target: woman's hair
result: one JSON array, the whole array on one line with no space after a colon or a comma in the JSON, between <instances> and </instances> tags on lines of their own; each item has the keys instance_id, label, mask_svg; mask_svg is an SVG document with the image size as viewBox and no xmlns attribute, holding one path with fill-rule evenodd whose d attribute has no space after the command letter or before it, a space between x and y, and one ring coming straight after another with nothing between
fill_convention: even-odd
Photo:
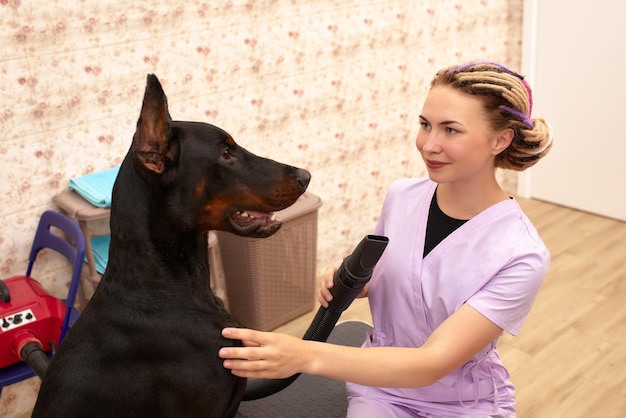
<instances>
[{"instance_id":1,"label":"woman's hair","mask_svg":"<svg viewBox=\"0 0 626 418\"><path fill-rule=\"evenodd\" d=\"M500 64L491 62L475 62L444 69L438 72L432 81L431 88L437 86L449 86L475 97L481 101L494 130L512 128L514 132L514 137L510 145L497 156L495 162L496 167L521 171L531 166L548 153L552 145L552 134L550 128L544 119L531 117L532 107L532 91L523 76Z\"/></svg>"}]
</instances>

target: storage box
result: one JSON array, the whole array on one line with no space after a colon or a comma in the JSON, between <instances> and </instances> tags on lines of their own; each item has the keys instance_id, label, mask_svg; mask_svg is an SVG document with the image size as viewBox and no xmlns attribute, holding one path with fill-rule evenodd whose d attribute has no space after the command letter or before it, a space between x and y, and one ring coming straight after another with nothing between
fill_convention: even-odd
<instances>
[{"instance_id":1,"label":"storage box","mask_svg":"<svg viewBox=\"0 0 626 418\"><path fill-rule=\"evenodd\" d=\"M321 198L311 193L305 193L290 207L276 213L283 221L282 229L268 238L247 238L216 230L224 275L229 311L242 326L265 331L271 330L313 309L315 304L315 288L317 245L317 229L318 209L321 205Z\"/></svg>"}]
</instances>

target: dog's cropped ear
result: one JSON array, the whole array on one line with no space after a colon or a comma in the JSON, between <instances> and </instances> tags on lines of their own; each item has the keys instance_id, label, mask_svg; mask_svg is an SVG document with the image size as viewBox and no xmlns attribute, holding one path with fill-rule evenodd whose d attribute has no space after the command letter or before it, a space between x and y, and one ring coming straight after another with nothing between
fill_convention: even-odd
<instances>
[{"instance_id":1,"label":"dog's cropped ear","mask_svg":"<svg viewBox=\"0 0 626 418\"><path fill-rule=\"evenodd\" d=\"M168 109L167 98L157 77L153 74L148 74L143 103L132 145L135 167L143 173L149 171L161 174L169 162L175 155L177 146L171 143L171 124L172 120Z\"/></svg>"}]
</instances>

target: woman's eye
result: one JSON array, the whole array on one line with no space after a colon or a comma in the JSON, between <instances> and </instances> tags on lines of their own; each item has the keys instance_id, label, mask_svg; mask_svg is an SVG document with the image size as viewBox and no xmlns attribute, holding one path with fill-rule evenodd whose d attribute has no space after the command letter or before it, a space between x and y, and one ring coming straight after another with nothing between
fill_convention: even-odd
<instances>
[{"instance_id":1,"label":"woman's eye","mask_svg":"<svg viewBox=\"0 0 626 418\"><path fill-rule=\"evenodd\" d=\"M420 122L421 128L423 129L427 129L425 130L429 129L430 126L429 123L425 122Z\"/></svg>"},{"instance_id":2,"label":"woman's eye","mask_svg":"<svg viewBox=\"0 0 626 418\"><path fill-rule=\"evenodd\" d=\"M452 128L448 127L447 126L446 131L449 134L456 134L458 131Z\"/></svg>"}]
</instances>

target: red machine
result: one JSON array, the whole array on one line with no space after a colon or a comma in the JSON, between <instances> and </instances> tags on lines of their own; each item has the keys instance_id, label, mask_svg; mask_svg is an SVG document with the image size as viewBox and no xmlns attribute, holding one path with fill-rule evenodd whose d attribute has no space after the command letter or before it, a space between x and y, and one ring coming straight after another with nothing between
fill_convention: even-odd
<instances>
[{"instance_id":1,"label":"red machine","mask_svg":"<svg viewBox=\"0 0 626 418\"><path fill-rule=\"evenodd\" d=\"M38 282L29 276L15 276L0 282L0 369L27 359L33 350L48 351L59 344L61 333L66 311L66 306L62 301L48 294Z\"/></svg>"}]
</instances>

